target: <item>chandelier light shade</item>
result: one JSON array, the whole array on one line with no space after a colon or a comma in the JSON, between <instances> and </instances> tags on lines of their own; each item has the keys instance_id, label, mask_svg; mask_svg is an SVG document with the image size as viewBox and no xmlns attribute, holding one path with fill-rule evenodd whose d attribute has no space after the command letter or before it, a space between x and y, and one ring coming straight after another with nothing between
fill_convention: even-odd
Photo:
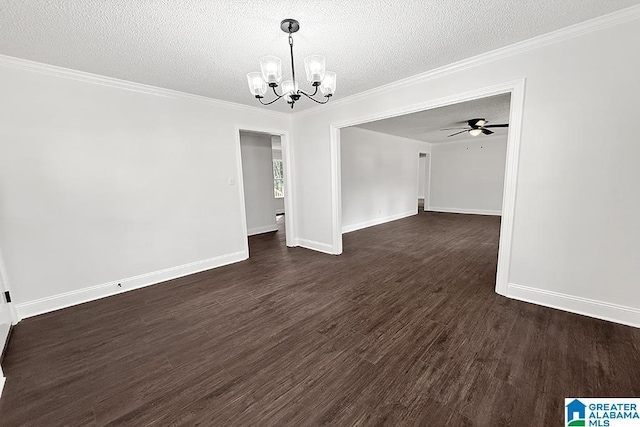
<instances>
[{"instance_id":1,"label":"chandelier light shade","mask_svg":"<svg viewBox=\"0 0 640 427\"><path fill-rule=\"evenodd\" d=\"M292 80L287 80L282 82L282 91L284 95L291 95L297 92L298 88L298 85Z\"/></svg>"},{"instance_id":2,"label":"chandelier light shade","mask_svg":"<svg viewBox=\"0 0 640 427\"><path fill-rule=\"evenodd\" d=\"M261 72L252 72L247 74L247 78L250 90L253 95L258 96L264 96L267 90L267 84L263 78Z\"/></svg>"},{"instance_id":3,"label":"chandelier light shade","mask_svg":"<svg viewBox=\"0 0 640 427\"><path fill-rule=\"evenodd\" d=\"M313 55L305 58L304 62L308 82L312 84L317 82L321 82L324 78L325 74L325 57L318 55Z\"/></svg>"},{"instance_id":4,"label":"chandelier light shade","mask_svg":"<svg viewBox=\"0 0 640 427\"><path fill-rule=\"evenodd\" d=\"M281 30L288 34L288 38L290 49L291 71L291 79L282 81L282 61L277 56L265 56L260 59L260 72L247 73L247 78L251 94L263 105L269 105L283 98L293 109L295 102L304 96L319 104L326 104L335 93L336 87L336 72L326 71L326 62L324 57L320 55L312 55L305 58L304 62L307 80L315 90L311 94L299 89L298 81L296 81L293 51L293 39L292 34L298 31L300 27L298 21L291 19L285 19L280 24ZM263 101L269 86L276 98L268 102ZM320 91L326 100L321 101L314 98ZM276 90L281 85L281 94Z\"/></svg>"},{"instance_id":5,"label":"chandelier light shade","mask_svg":"<svg viewBox=\"0 0 640 427\"><path fill-rule=\"evenodd\" d=\"M298 90L298 85L292 80L287 80L282 82L282 92L286 102L290 104L292 104L292 97Z\"/></svg>"},{"instance_id":6,"label":"chandelier light shade","mask_svg":"<svg viewBox=\"0 0 640 427\"><path fill-rule=\"evenodd\" d=\"M292 80L286 80L282 82L282 93L286 95L293 95L298 89L298 85Z\"/></svg>"},{"instance_id":7,"label":"chandelier light shade","mask_svg":"<svg viewBox=\"0 0 640 427\"><path fill-rule=\"evenodd\" d=\"M324 96L329 97L333 95L336 89L336 73L329 71L325 73L324 78L321 83L320 88L321 91Z\"/></svg>"},{"instance_id":8,"label":"chandelier light shade","mask_svg":"<svg viewBox=\"0 0 640 427\"><path fill-rule=\"evenodd\" d=\"M271 56L263 56L260 60L261 73L262 77L267 84L278 83L282 80L282 63L279 57Z\"/></svg>"}]
</instances>

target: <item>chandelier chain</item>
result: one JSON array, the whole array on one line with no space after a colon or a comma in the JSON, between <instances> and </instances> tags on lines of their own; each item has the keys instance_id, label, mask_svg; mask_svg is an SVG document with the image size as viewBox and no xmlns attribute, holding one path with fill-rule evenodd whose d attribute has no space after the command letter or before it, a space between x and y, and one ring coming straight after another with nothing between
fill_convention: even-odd
<instances>
[{"instance_id":1,"label":"chandelier chain","mask_svg":"<svg viewBox=\"0 0 640 427\"><path fill-rule=\"evenodd\" d=\"M293 52L293 38L290 32L289 37L290 53L291 61L292 75L292 79L295 85L296 80L295 75L294 59Z\"/></svg>"}]
</instances>

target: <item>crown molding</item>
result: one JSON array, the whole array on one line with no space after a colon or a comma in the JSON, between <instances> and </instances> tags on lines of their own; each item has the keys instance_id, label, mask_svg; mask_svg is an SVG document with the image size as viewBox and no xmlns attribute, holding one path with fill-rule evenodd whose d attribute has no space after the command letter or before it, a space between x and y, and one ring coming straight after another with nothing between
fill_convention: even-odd
<instances>
[{"instance_id":1,"label":"crown molding","mask_svg":"<svg viewBox=\"0 0 640 427\"><path fill-rule=\"evenodd\" d=\"M42 74L74 80L87 83L112 87L124 90L164 97L176 99L181 99L200 102L208 105L240 111L254 113L291 120L293 114L279 112L246 105L188 93L114 78L66 68L4 55L0 55L0 66L17 69L35 72Z\"/></svg>"},{"instance_id":2,"label":"crown molding","mask_svg":"<svg viewBox=\"0 0 640 427\"><path fill-rule=\"evenodd\" d=\"M316 113L322 109L329 109L377 95L383 92L395 90L464 70L552 44L610 27L629 21L640 18L640 5L636 5L623 9L535 37L487 52L396 81L333 101L328 106L318 106L293 113L294 119Z\"/></svg>"}]
</instances>

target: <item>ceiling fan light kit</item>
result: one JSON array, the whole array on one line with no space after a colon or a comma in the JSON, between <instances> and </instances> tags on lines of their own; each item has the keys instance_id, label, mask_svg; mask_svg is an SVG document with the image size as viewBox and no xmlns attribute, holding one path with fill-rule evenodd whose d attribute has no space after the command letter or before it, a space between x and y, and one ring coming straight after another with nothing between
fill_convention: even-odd
<instances>
[{"instance_id":1,"label":"ceiling fan light kit","mask_svg":"<svg viewBox=\"0 0 640 427\"><path fill-rule=\"evenodd\" d=\"M336 88L336 72L326 71L326 62L324 57L320 55L312 55L305 58L304 62L307 81L315 88L312 94L299 89L296 79L293 52L293 34L301 28L297 20L291 19L286 19L281 22L280 27L288 36L290 49L291 69L292 79L282 81L282 63L279 57L273 56L265 56L260 59L260 72L252 72L247 74L247 79L251 94L263 105L270 105L283 97L293 110L295 102L304 96L319 104L324 104L328 102L330 97L334 95ZM268 102L263 101L268 88L271 88L276 98ZM319 92L327 99L320 101L314 98ZM282 92L279 94L275 89L280 86Z\"/></svg>"},{"instance_id":2,"label":"ceiling fan light kit","mask_svg":"<svg viewBox=\"0 0 640 427\"><path fill-rule=\"evenodd\" d=\"M487 124L489 121L483 118L477 118L475 119L471 119L467 121L469 127L461 128L455 128L441 129L443 130L464 129L460 131L455 133L447 136L450 137L455 136L466 132L475 137L481 134L490 135L494 133L494 132L487 128L505 128L509 126L509 124L501 124L489 125Z\"/></svg>"}]
</instances>

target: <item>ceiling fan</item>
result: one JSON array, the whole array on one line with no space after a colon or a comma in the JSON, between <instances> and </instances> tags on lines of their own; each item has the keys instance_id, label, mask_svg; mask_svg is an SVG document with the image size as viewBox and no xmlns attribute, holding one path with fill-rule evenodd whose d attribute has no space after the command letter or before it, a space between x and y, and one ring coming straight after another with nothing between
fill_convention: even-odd
<instances>
[{"instance_id":1,"label":"ceiling fan","mask_svg":"<svg viewBox=\"0 0 640 427\"><path fill-rule=\"evenodd\" d=\"M487 128L504 128L509 126L509 124L499 124L489 125L487 124L489 121L483 118L475 118L467 121L469 127L459 128L452 128L440 129L443 130L451 130L464 129L460 131L447 136L450 137L466 132L473 136L477 136L481 134L490 135L495 133Z\"/></svg>"}]
</instances>

